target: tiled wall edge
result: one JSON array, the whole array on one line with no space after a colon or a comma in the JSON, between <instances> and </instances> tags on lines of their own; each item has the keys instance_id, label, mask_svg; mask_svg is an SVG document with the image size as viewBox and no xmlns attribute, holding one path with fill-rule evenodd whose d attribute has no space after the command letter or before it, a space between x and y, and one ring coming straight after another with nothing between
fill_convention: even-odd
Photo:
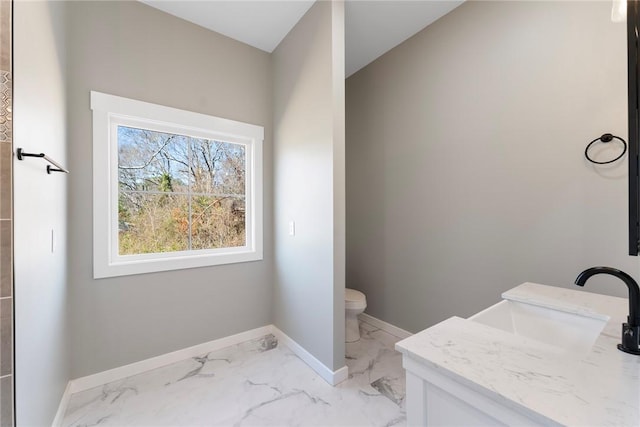
<instances>
[{"instance_id":1,"label":"tiled wall edge","mask_svg":"<svg viewBox=\"0 0 640 427\"><path fill-rule=\"evenodd\" d=\"M0 324L2 332L0 342L0 365L3 375L0 379L0 385L2 398L0 402L0 424L7 427L15 425L14 360L13 274L13 164L13 134L12 117L13 93L12 58L12 1L0 0L0 117L0 179L0 224L2 229L0 233L0 293L2 306Z\"/></svg>"},{"instance_id":2,"label":"tiled wall edge","mask_svg":"<svg viewBox=\"0 0 640 427\"><path fill-rule=\"evenodd\" d=\"M412 333L388 323L374 317L365 313L359 314L359 319L392 335L398 338L403 339L407 338L413 335Z\"/></svg>"}]
</instances>

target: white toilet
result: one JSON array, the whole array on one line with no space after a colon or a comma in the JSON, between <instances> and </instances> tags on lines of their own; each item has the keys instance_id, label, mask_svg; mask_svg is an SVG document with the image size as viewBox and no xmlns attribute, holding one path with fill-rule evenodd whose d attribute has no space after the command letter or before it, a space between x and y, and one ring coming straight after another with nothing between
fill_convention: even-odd
<instances>
[{"instance_id":1,"label":"white toilet","mask_svg":"<svg viewBox=\"0 0 640 427\"><path fill-rule=\"evenodd\" d=\"M365 310L366 306L366 296L361 292L356 290L345 288L345 311L346 319L345 324L346 328L345 339L346 342L354 342L360 340L359 321L357 316Z\"/></svg>"}]
</instances>

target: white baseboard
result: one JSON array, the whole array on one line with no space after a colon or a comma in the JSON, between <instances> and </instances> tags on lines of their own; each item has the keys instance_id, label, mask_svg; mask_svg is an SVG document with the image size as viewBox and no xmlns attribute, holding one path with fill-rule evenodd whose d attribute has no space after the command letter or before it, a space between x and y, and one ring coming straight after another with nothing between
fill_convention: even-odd
<instances>
[{"instance_id":1,"label":"white baseboard","mask_svg":"<svg viewBox=\"0 0 640 427\"><path fill-rule=\"evenodd\" d=\"M403 339L408 338L414 334L383 321L376 318L365 313L359 315L360 320L365 322L382 330L396 337Z\"/></svg>"},{"instance_id":2,"label":"white baseboard","mask_svg":"<svg viewBox=\"0 0 640 427\"><path fill-rule=\"evenodd\" d=\"M71 382L68 382L60 402L59 406L52 424L52 427L61 427L63 419L67 409L72 392L70 391L71 387Z\"/></svg>"},{"instance_id":3,"label":"white baseboard","mask_svg":"<svg viewBox=\"0 0 640 427\"><path fill-rule=\"evenodd\" d=\"M272 327L268 325L244 332L183 349L105 371L76 379L70 381L70 392L71 394L86 390L135 375L193 357L234 345L272 333Z\"/></svg>"},{"instance_id":4,"label":"white baseboard","mask_svg":"<svg viewBox=\"0 0 640 427\"><path fill-rule=\"evenodd\" d=\"M172 352L91 375L71 380L67 385L54 420L52 426L59 427L66 412L71 395L86 390L119 380L190 358L261 337L270 333L277 337L278 341L289 348L330 385L336 385L348 378L348 367L344 366L336 371L332 371L305 349L279 329L273 325L268 325L262 327Z\"/></svg>"},{"instance_id":5,"label":"white baseboard","mask_svg":"<svg viewBox=\"0 0 640 427\"><path fill-rule=\"evenodd\" d=\"M279 329L272 325L272 332L278 340L279 344L282 344L286 346L290 349L311 368L328 383L333 386L338 384L348 378L348 367L344 366L336 371L330 369L295 341Z\"/></svg>"}]
</instances>

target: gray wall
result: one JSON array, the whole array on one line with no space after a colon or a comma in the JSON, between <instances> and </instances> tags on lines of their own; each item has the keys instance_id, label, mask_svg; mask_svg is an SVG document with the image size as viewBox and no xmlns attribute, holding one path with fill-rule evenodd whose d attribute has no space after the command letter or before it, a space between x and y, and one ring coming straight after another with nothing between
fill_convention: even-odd
<instances>
[{"instance_id":1,"label":"gray wall","mask_svg":"<svg viewBox=\"0 0 640 427\"><path fill-rule=\"evenodd\" d=\"M70 194L70 247L69 266L72 288L72 377L79 377L269 324L271 320L271 301L273 268L271 228L265 226L264 239L265 255L263 261L96 280L92 276L92 196L91 183L92 134L89 91L93 90L264 126L264 224L272 222L271 76L268 54L137 2L69 2L68 46L69 54Z\"/></svg>"},{"instance_id":2,"label":"gray wall","mask_svg":"<svg viewBox=\"0 0 640 427\"><path fill-rule=\"evenodd\" d=\"M595 167L585 161L583 151L588 142L606 132L627 136L625 24L610 23L610 2L467 2L347 80L347 286L366 292L369 314L414 332L454 315L465 317L499 300L501 292L526 281L571 288L577 273L592 265L612 265L639 277L639 259L627 256L627 158L610 167ZM626 296L623 284L597 277L587 284L587 290Z\"/></svg>"},{"instance_id":3,"label":"gray wall","mask_svg":"<svg viewBox=\"0 0 640 427\"><path fill-rule=\"evenodd\" d=\"M273 53L274 153L274 172L275 206L274 217L275 253L274 324L301 345L329 368L335 370L344 366L344 255L344 189L344 114L344 45L343 4L322 1L316 3L289 33ZM289 236L288 223L295 220L295 236Z\"/></svg>"},{"instance_id":4,"label":"gray wall","mask_svg":"<svg viewBox=\"0 0 640 427\"><path fill-rule=\"evenodd\" d=\"M67 320L68 293L67 258L67 184L70 179L82 178L78 175L46 174L45 162L39 159L27 159L23 161L14 160L15 258L15 338L16 421L19 426L51 425L70 374L70 330ZM33 152L44 152L65 165L67 161L65 70L65 4L57 2L14 2L14 146ZM52 251L51 233L54 238Z\"/></svg>"}]
</instances>

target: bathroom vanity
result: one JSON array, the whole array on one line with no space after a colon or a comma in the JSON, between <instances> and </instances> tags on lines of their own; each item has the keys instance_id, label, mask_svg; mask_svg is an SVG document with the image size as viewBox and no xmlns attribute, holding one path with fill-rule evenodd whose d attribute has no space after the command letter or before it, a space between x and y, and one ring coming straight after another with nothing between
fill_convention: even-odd
<instances>
[{"instance_id":1,"label":"bathroom vanity","mask_svg":"<svg viewBox=\"0 0 640 427\"><path fill-rule=\"evenodd\" d=\"M406 405L408 426L478 426L495 425L588 426L640 426L640 357L619 351L615 346L620 342L621 326L628 312L628 299L530 283L525 283L504 293L501 302L467 319L453 317L397 343L395 348L402 353L407 383Z\"/></svg>"}]
</instances>

